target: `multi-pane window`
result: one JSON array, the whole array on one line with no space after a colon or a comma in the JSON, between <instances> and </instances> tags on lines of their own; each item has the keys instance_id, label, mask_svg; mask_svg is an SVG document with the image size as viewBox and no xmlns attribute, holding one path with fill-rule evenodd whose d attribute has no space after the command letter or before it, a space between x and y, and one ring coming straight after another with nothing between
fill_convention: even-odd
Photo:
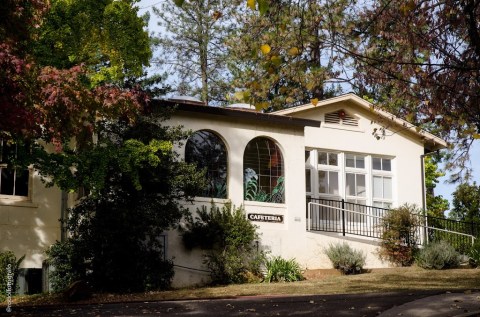
<instances>
[{"instance_id":1,"label":"multi-pane window","mask_svg":"<svg viewBox=\"0 0 480 317\"><path fill-rule=\"evenodd\" d=\"M227 198L227 151L224 143L215 133L205 130L201 130L194 133L187 141L185 149L185 162L196 164L199 169L205 170L207 183L206 187L198 196L217 198Z\"/></svg>"},{"instance_id":2,"label":"multi-pane window","mask_svg":"<svg viewBox=\"0 0 480 317\"><path fill-rule=\"evenodd\" d=\"M280 149L273 140L263 137L257 137L249 142L246 147L244 154L244 200L254 201L280 203L285 203L284 185L285 185L283 156Z\"/></svg>"},{"instance_id":3,"label":"multi-pane window","mask_svg":"<svg viewBox=\"0 0 480 317\"><path fill-rule=\"evenodd\" d=\"M318 187L318 193L328 198L328 196L336 196L331 198L339 197L340 193L340 189L339 182L340 184L339 161L339 154L334 152L317 151Z\"/></svg>"},{"instance_id":4,"label":"multi-pane window","mask_svg":"<svg viewBox=\"0 0 480 317\"><path fill-rule=\"evenodd\" d=\"M13 166L13 162L17 159L20 152L18 151L25 150L22 145L18 145L18 143L11 143L1 139L0 140L0 196L16 197L28 197L29 193L29 183L30 173L28 169L17 168Z\"/></svg>"},{"instance_id":5,"label":"multi-pane window","mask_svg":"<svg viewBox=\"0 0 480 317\"><path fill-rule=\"evenodd\" d=\"M368 212L368 208L362 208L357 205L365 205L374 206L382 208L389 208L393 205L394 199L394 181L393 171L393 158L378 157L366 154L337 152L325 150L310 150L308 162L311 164L305 166L310 171L306 172L307 182L311 184L310 188L307 183L307 189L311 188L313 192L308 191L307 194L315 198L333 199L335 200L344 199L349 203L357 204L353 208L360 213Z\"/></svg>"},{"instance_id":6,"label":"multi-pane window","mask_svg":"<svg viewBox=\"0 0 480 317\"><path fill-rule=\"evenodd\" d=\"M390 158L386 158L372 157L372 168L373 178L372 182L373 200L373 206L383 208L389 208L392 206L393 198L393 194L392 167L392 163Z\"/></svg>"}]
</instances>

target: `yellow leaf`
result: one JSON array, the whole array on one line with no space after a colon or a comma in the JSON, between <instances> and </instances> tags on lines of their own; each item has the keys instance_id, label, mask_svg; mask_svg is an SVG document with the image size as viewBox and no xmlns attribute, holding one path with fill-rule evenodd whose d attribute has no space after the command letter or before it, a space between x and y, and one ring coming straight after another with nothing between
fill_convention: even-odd
<instances>
[{"instance_id":1,"label":"yellow leaf","mask_svg":"<svg viewBox=\"0 0 480 317\"><path fill-rule=\"evenodd\" d=\"M318 103L319 102L318 98L315 98L311 99L311 102L313 106L316 106Z\"/></svg>"},{"instance_id":2,"label":"yellow leaf","mask_svg":"<svg viewBox=\"0 0 480 317\"><path fill-rule=\"evenodd\" d=\"M313 90L314 86L315 88L315 83L313 82L309 82L306 84L306 88L309 90Z\"/></svg>"},{"instance_id":3,"label":"yellow leaf","mask_svg":"<svg viewBox=\"0 0 480 317\"><path fill-rule=\"evenodd\" d=\"M247 5L250 9L255 10L256 8L256 0L247 0Z\"/></svg>"},{"instance_id":4,"label":"yellow leaf","mask_svg":"<svg viewBox=\"0 0 480 317\"><path fill-rule=\"evenodd\" d=\"M282 62L282 60L280 56L274 55L276 56L272 56L271 60L272 62L275 66L279 66Z\"/></svg>"},{"instance_id":5,"label":"yellow leaf","mask_svg":"<svg viewBox=\"0 0 480 317\"><path fill-rule=\"evenodd\" d=\"M297 47L293 47L289 49L288 54L292 56L297 56L299 53L299 49Z\"/></svg>"},{"instance_id":6,"label":"yellow leaf","mask_svg":"<svg viewBox=\"0 0 480 317\"><path fill-rule=\"evenodd\" d=\"M478 133L474 133L473 136L474 139L480 139L480 134Z\"/></svg>"},{"instance_id":7,"label":"yellow leaf","mask_svg":"<svg viewBox=\"0 0 480 317\"><path fill-rule=\"evenodd\" d=\"M261 50L264 55L266 55L270 53L271 49L271 48L268 44L264 44L261 46Z\"/></svg>"},{"instance_id":8,"label":"yellow leaf","mask_svg":"<svg viewBox=\"0 0 480 317\"><path fill-rule=\"evenodd\" d=\"M235 99L239 100L243 100L244 98L244 92L242 91L238 91L234 93L234 95Z\"/></svg>"},{"instance_id":9,"label":"yellow leaf","mask_svg":"<svg viewBox=\"0 0 480 317\"><path fill-rule=\"evenodd\" d=\"M268 102L262 102L255 104L255 106L256 110L260 111L264 109L268 108L269 104Z\"/></svg>"},{"instance_id":10,"label":"yellow leaf","mask_svg":"<svg viewBox=\"0 0 480 317\"><path fill-rule=\"evenodd\" d=\"M293 103L295 101L294 98L290 97L287 97L285 101L287 102L285 103Z\"/></svg>"}]
</instances>

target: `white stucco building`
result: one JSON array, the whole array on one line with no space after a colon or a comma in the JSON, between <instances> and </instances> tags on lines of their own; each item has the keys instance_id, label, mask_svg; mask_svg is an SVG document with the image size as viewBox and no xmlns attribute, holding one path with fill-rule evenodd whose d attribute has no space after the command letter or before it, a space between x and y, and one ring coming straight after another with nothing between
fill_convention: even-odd
<instances>
[{"instance_id":1,"label":"white stucco building","mask_svg":"<svg viewBox=\"0 0 480 317\"><path fill-rule=\"evenodd\" d=\"M168 124L182 126L193 133L185 145L177 149L183 158L207 169L209 186L190 208L191 212L201 205L210 206L212 199L218 206L230 200L233 205L245 207L248 218L258 226L261 237L260 245L274 255L296 259L305 269L330 268L331 264L322 251L332 242L346 240L355 248L365 250L368 268L389 266L376 257L377 240L365 233L381 210L406 203L423 204L422 160L425 153L443 148L447 145L442 139L421 130L387 112L376 109L368 102L353 94L346 94L341 96L322 101L315 105L310 104L266 114L258 112L245 105L235 105L225 108L207 107L192 101L155 101L157 106L179 104ZM68 197L55 188L45 189L35 172L31 170L27 190L20 196L2 192L0 196L0 250L13 250L18 257L25 254L24 268L41 268L45 249L61 237L60 220L63 216ZM166 232L167 258L173 258L177 269L173 286L184 286L208 281L208 274L203 271L201 252L184 250L179 232ZM344 222L339 218L342 199L352 213ZM342 227L361 228L361 235L345 233ZM324 209L323 204L336 205L339 209ZM307 209L307 202L315 203Z\"/></svg>"}]
</instances>

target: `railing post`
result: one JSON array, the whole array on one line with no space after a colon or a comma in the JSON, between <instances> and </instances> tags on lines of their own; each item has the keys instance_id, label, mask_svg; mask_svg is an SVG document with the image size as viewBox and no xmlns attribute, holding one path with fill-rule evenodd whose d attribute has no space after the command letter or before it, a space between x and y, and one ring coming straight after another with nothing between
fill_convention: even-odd
<instances>
[{"instance_id":1,"label":"railing post","mask_svg":"<svg viewBox=\"0 0 480 317\"><path fill-rule=\"evenodd\" d=\"M342 233L344 237L345 235L345 230L346 232L345 225L345 201L343 198L341 202L342 204L342 211L341 209L342 215Z\"/></svg>"}]
</instances>

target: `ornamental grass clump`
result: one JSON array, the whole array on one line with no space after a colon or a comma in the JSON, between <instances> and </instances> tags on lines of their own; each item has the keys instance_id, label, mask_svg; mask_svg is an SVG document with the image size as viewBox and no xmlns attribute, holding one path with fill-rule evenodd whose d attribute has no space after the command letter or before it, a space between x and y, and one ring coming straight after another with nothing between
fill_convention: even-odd
<instances>
[{"instance_id":1,"label":"ornamental grass clump","mask_svg":"<svg viewBox=\"0 0 480 317\"><path fill-rule=\"evenodd\" d=\"M352 249L347 243L343 242L343 243L330 244L328 248L325 251L325 253L332 263L333 267L339 270L344 274L357 274L361 273L364 265L365 265L366 255L361 251Z\"/></svg>"},{"instance_id":2,"label":"ornamental grass clump","mask_svg":"<svg viewBox=\"0 0 480 317\"><path fill-rule=\"evenodd\" d=\"M265 261L265 266L266 270L264 278L264 281L268 283L275 282L290 282L299 281L304 279L300 266L295 259L291 259L287 260L279 256L275 256Z\"/></svg>"},{"instance_id":3,"label":"ornamental grass clump","mask_svg":"<svg viewBox=\"0 0 480 317\"><path fill-rule=\"evenodd\" d=\"M448 242L444 241L440 241L436 242L433 242L429 244L424 248L419 251L416 260L417 265L423 268L428 269L436 269L438 270L458 267L460 263L460 255Z\"/></svg>"}]
</instances>

